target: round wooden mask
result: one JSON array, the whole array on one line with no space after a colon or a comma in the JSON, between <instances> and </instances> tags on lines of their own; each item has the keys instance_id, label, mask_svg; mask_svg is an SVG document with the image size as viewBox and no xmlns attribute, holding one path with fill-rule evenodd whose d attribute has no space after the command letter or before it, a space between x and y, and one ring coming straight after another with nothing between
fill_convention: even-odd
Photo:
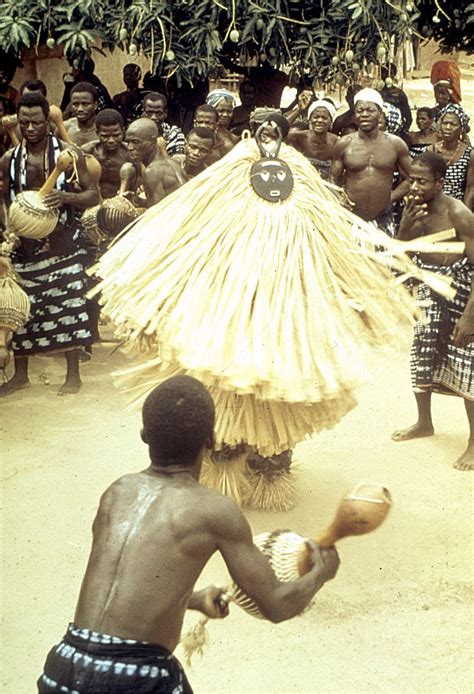
<instances>
[{"instance_id":1,"label":"round wooden mask","mask_svg":"<svg viewBox=\"0 0 474 694\"><path fill-rule=\"evenodd\" d=\"M276 158L269 158L267 159L262 159L254 163L251 168L251 181L254 191L262 198L271 202L279 202L287 199L293 190L294 182L292 172L286 163Z\"/></svg>"}]
</instances>

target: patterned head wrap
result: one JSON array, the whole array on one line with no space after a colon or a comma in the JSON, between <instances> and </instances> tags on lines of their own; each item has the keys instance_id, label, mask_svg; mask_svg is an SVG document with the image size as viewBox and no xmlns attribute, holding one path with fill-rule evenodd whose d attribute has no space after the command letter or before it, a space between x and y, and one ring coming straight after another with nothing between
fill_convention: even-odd
<instances>
[{"instance_id":1,"label":"patterned head wrap","mask_svg":"<svg viewBox=\"0 0 474 694\"><path fill-rule=\"evenodd\" d=\"M226 100L231 102L233 107L237 106L236 105L236 100L233 94L227 90L223 89L216 89L209 92L205 102L215 108L221 101Z\"/></svg>"},{"instance_id":2,"label":"patterned head wrap","mask_svg":"<svg viewBox=\"0 0 474 694\"><path fill-rule=\"evenodd\" d=\"M451 103L441 109L438 116L438 122L440 122L445 115L450 113L455 114L459 118L463 135L467 134L470 118L469 116L459 104Z\"/></svg>"},{"instance_id":3,"label":"patterned head wrap","mask_svg":"<svg viewBox=\"0 0 474 694\"><path fill-rule=\"evenodd\" d=\"M322 99L318 100L312 102L308 108L308 120L313 112L316 108L324 108L328 111L332 121L334 120L336 112L335 106L330 102L326 100Z\"/></svg>"}]
</instances>

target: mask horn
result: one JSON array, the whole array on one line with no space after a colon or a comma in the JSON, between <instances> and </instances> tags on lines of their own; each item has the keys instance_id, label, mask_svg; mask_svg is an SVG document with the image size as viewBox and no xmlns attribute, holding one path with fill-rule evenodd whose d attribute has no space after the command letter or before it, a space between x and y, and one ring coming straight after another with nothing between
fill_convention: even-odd
<instances>
[{"instance_id":1,"label":"mask horn","mask_svg":"<svg viewBox=\"0 0 474 694\"><path fill-rule=\"evenodd\" d=\"M263 122L256 131L255 135L255 139L259 148L262 158L277 158L283 138L281 128L273 121L269 120ZM278 135L277 140L268 145L267 145L261 141L261 135L264 128L269 125L270 125L276 129Z\"/></svg>"}]
</instances>

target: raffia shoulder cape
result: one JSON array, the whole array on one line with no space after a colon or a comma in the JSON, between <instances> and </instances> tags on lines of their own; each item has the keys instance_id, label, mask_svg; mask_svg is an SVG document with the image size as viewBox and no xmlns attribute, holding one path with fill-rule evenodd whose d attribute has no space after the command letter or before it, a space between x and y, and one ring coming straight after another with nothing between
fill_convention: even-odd
<instances>
[{"instance_id":1,"label":"raffia shoulder cape","mask_svg":"<svg viewBox=\"0 0 474 694\"><path fill-rule=\"evenodd\" d=\"M412 322L413 304L410 295L394 281L388 252L375 253L375 245L384 246L385 235L368 226L341 205L305 157L291 147L282 145L279 156L290 165L296 183L289 199L275 204L258 198L250 184L250 167L260 156L254 140L239 143L227 156L159 203L134 222L101 259L98 270L103 311L112 319L120 336L127 338L129 348L140 354L138 364L120 375L120 383L131 399L140 402L153 387L172 374L187 372L207 384L216 402L218 444L248 442L266 456L290 448L310 434L335 425L355 404L354 390L365 377L364 352L380 345L396 345L407 338L406 326ZM407 271L407 259L397 262L401 271Z\"/></svg>"}]
</instances>

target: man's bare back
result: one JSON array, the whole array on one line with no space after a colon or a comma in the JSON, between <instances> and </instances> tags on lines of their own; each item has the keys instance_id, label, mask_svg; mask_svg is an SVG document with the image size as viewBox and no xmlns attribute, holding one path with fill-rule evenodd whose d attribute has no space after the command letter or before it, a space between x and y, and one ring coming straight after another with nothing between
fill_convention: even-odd
<instances>
[{"instance_id":1,"label":"man's bare back","mask_svg":"<svg viewBox=\"0 0 474 694\"><path fill-rule=\"evenodd\" d=\"M87 570L83 582L74 623L104 633L160 644L173 651L179 640L184 614L195 583L205 564L217 548L221 529L223 533L228 519L230 525L235 515L227 499L200 485L188 470L158 473L150 469L123 477L114 483L103 495L93 527L93 545Z\"/></svg>"},{"instance_id":2,"label":"man's bare back","mask_svg":"<svg viewBox=\"0 0 474 694\"><path fill-rule=\"evenodd\" d=\"M158 203L167 195L173 192L185 182L179 163L171 158L163 158L161 154L157 152L155 157L145 168L142 175L142 180L147 200L148 206Z\"/></svg>"},{"instance_id":3,"label":"man's bare back","mask_svg":"<svg viewBox=\"0 0 474 694\"><path fill-rule=\"evenodd\" d=\"M288 619L301 612L324 583L335 576L339 562L336 549L319 549L313 542L307 541L312 566L308 572L294 581L282 582L277 579L268 560L254 544L249 524L233 501L199 484L199 477L204 456L212 450L214 443L215 408L210 394L200 382L188 376L176 376L163 382L150 393L144 402L142 438L149 448L151 464L147 470L120 478L103 495L93 527L93 543L75 614L75 620L61 642L50 651L40 681L41 691L70 691L85 682L93 684L94 691L123 691L123 670L129 667L137 682L133 691L152 691L150 684L161 683L154 691L190 693L190 688L181 686L184 676L181 667L171 655L179 640L185 609L197 609L210 617L223 617L229 612L227 605L222 606L222 589L211 586L201 591L193 591L194 585L206 563L216 550L220 552L232 578L255 603L265 617L276 622ZM157 668L158 658L164 666Z\"/></svg>"}]
</instances>

